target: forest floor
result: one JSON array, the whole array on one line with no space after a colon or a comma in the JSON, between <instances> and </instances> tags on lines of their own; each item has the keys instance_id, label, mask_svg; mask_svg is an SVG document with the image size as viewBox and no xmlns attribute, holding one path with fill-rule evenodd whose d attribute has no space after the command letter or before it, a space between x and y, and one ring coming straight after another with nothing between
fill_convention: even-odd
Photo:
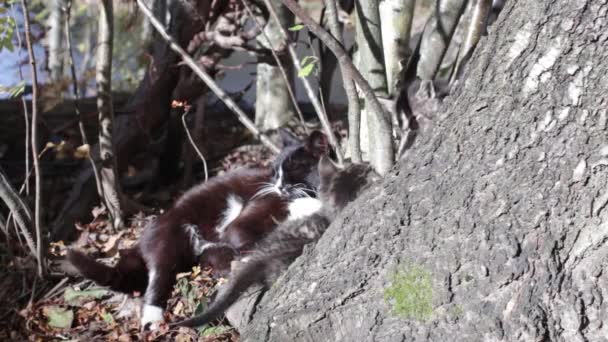
<instances>
[{"instance_id":1,"label":"forest floor","mask_svg":"<svg viewBox=\"0 0 608 342\"><path fill-rule=\"evenodd\" d=\"M67 248L76 248L108 264L112 264L118 260L119 250L131 247L136 243L146 223L153 215L138 214L131 217L127 228L114 232L109 223L105 207L92 208L93 220L86 224L76 224L78 238L71 242L57 241L51 242L48 251L50 275L48 280L40 281L36 279L36 264L32 257L21 257L17 247L21 242L0 240L0 341L206 341L231 342L239 340L239 334L225 321L218 321L212 326L195 329L186 328L170 329L164 324L158 331L143 333L140 329L142 293L134 293L129 295L113 292L69 272L71 266L64 261ZM172 322L189 317L204 310L209 297L215 290L216 285L226 279L214 279L210 276L211 270L195 267L189 272L180 274L165 313L165 321ZM274 156L258 143L237 147L211 165L210 176L218 175L230 169L245 166L268 166ZM164 203L154 210L159 215L185 190L157 189L155 194L145 194L149 197L165 198ZM339 123L334 127L343 137L346 133L343 125ZM129 194L134 198L139 194Z\"/></svg>"}]
</instances>

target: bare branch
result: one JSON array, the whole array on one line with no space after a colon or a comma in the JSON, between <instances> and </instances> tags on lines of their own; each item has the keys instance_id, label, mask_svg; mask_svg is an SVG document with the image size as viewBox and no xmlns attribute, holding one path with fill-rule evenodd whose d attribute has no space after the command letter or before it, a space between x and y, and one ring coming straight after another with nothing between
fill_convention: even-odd
<instances>
[{"instance_id":1,"label":"bare branch","mask_svg":"<svg viewBox=\"0 0 608 342\"><path fill-rule=\"evenodd\" d=\"M343 74L348 74L356 83L360 87L363 94L371 109L376 115L378 124L381 129L390 132L390 122L386 112L376 97L373 90L370 85L356 68L340 43L317 23L299 6L295 0L283 0L283 2L308 28L312 32L336 55ZM378 147L377 151L380 158L386 160L386 164L382 165L374 165L376 171L383 175L388 172L394 161L393 144L389 134L388 139L377 141Z\"/></svg>"},{"instance_id":2,"label":"bare branch","mask_svg":"<svg viewBox=\"0 0 608 342\"><path fill-rule=\"evenodd\" d=\"M31 144L35 174L35 188L36 192L35 201L35 215L34 223L36 231L36 253L38 264L38 277L43 278L46 272L43 260L41 212L42 190L40 168L38 154L38 134L37 130L38 122L38 110L37 106L38 94L38 83L35 57L32 44L30 23L29 16L29 10L27 4L27 0L21 0L23 10L26 42L31 69L32 77L32 116L31 139Z\"/></svg>"},{"instance_id":3,"label":"bare branch","mask_svg":"<svg viewBox=\"0 0 608 342\"><path fill-rule=\"evenodd\" d=\"M26 207L20 197L13 188L0 168L0 198L6 205L15 221L17 226L24 237L31 254L37 258L38 254L36 244L35 244L28 227L31 225L31 214L28 207ZM41 263L41 259L37 262Z\"/></svg>"},{"instance_id":4,"label":"bare branch","mask_svg":"<svg viewBox=\"0 0 608 342\"><path fill-rule=\"evenodd\" d=\"M347 96L348 104L348 113L349 135L348 141L350 152L351 160L356 163L360 163L362 161L360 143L360 135L361 113L358 94L353 79L346 73L342 72L342 77L345 91ZM338 15L337 11L336 0L325 0L330 31L336 40L343 46L343 39L338 20Z\"/></svg>"},{"instance_id":5,"label":"bare branch","mask_svg":"<svg viewBox=\"0 0 608 342\"><path fill-rule=\"evenodd\" d=\"M329 139L330 144L334 147L339 163L343 164L343 157L341 149L333 132L327 116L309 81L305 77L301 77L305 90L314 108ZM280 31L287 43L288 50L297 71L300 72L302 67L301 63L289 36L284 27L280 24L280 20L274 7L270 0L264 0L268 10L280 29ZM289 9L289 7L285 1L282 2L285 4ZM297 17L297 14L290 8L290 9Z\"/></svg>"},{"instance_id":6,"label":"bare branch","mask_svg":"<svg viewBox=\"0 0 608 342\"><path fill-rule=\"evenodd\" d=\"M263 28L263 23L260 22L257 16L256 17L247 2L247 0L242 0L243 5L254 22L257 28L264 36L280 71L285 83L294 108L296 111L304 130L308 133L308 129L305 123L303 115L296 98L293 90L290 84L290 80L280 59L276 52L275 48L272 44L270 37L268 36Z\"/></svg>"},{"instance_id":7,"label":"bare branch","mask_svg":"<svg viewBox=\"0 0 608 342\"><path fill-rule=\"evenodd\" d=\"M463 67L467 62L472 54L473 51L486 29L489 15L492 8L492 0L477 0L468 29L466 38L460 54L456 64L452 79L449 83L452 83L459 79Z\"/></svg>"},{"instance_id":8,"label":"bare branch","mask_svg":"<svg viewBox=\"0 0 608 342\"><path fill-rule=\"evenodd\" d=\"M204 182L207 182L208 178L208 170L206 160L204 156L194 141L188 128L186 122L186 116L191 113L190 112L190 108L188 108L184 113L182 116L182 121L183 127L186 133L188 138L191 145L195 150L203 163L204 169L204 173L205 177Z\"/></svg>"},{"instance_id":9,"label":"bare branch","mask_svg":"<svg viewBox=\"0 0 608 342\"><path fill-rule=\"evenodd\" d=\"M175 41L165 30L163 27L153 15L150 9L144 4L142 0L137 0L137 4L142 11L150 20L152 24L163 38L170 44L170 48L181 56L186 64L197 74L216 96L222 100L226 105L230 109L236 114L240 122L244 124L246 128L252 132L261 142L275 153L280 151L278 147L265 135L258 130L255 125L230 97L217 84L210 75L200 68L197 64Z\"/></svg>"},{"instance_id":10,"label":"bare branch","mask_svg":"<svg viewBox=\"0 0 608 342\"><path fill-rule=\"evenodd\" d=\"M421 91L428 91L424 88L430 88L431 94L425 94L434 97L434 90L431 84L439 69L455 30L458 22L466 6L467 0L443 0L437 2L435 6L435 11L431 19L431 22L427 25L423 34L420 57L417 73L420 78L423 82L424 87L421 86Z\"/></svg>"},{"instance_id":11,"label":"bare branch","mask_svg":"<svg viewBox=\"0 0 608 342\"><path fill-rule=\"evenodd\" d=\"M73 55L71 31L70 24L72 0L67 0L65 10L65 35L68 53L68 60L71 72L74 100L74 108L78 121L78 125L83 145L87 146L88 150L87 155L92 167L99 195L102 200L104 199L102 186L98 168L90 152L90 146L88 142L80 109L79 102L80 97Z\"/></svg>"}]
</instances>

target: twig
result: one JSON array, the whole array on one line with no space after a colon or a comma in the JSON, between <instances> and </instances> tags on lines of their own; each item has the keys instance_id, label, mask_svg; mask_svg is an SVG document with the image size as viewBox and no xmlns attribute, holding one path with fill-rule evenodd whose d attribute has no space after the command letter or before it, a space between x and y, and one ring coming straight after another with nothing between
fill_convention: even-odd
<instances>
[{"instance_id":1,"label":"twig","mask_svg":"<svg viewBox=\"0 0 608 342\"><path fill-rule=\"evenodd\" d=\"M33 50L29 17L29 10L27 6L27 0L21 0L23 11L26 42L32 74L32 117L31 140L31 144L35 174L35 186L36 190L35 201L35 216L34 223L36 231L38 270L38 276L43 279L45 272L43 264L43 258L41 216L41 204L42 196L41 179L38 155L38 140L37 136L38 112L37 104L38 92L38 86L36 64Z\"/></svg>"},{"instance_id":2,"label":"twig","mask_svg":"<svg viewBox=\"0 0 608 342\"><path fill-rule=\"evenodd\" d=\"M308 135L309 131L307 127L301 110L298 103L292 87L288 76L284 67L279 57L276 52L274 47L269 37L256 16L254 14L247 2L247 0L242 0L243 5L250 16L265 38L273 56L276 61L277 65L280 70L285 83L291 100L299 118L304 129Z\"/></svg>"},{"instance_id":3,"label":"twig","mask_svg":"<svg viewBox=\"0 0 608 342\"><path fill-rule=\"evenodd\" d=\"M21 97L23 107L25 123L25 179L28 180L29 164L29 158L30 148L29 150L30 133L29 116L25 94L22 94ZM17 50L18 52L18 68L20 80L24 83L24 79L21 62L21 53L23 45L22 39L18 29L17 28L16 33L18 44ZM14 15L14 7L11 2L11 12L16 25L17 25L18 21ZM27 181L25 184L26 193L29 197L29 184Z\"/></svg>"},{"instance_id":4,"label":"twig","mask_svg":"<svg viewBox=\"0 0 608 342\"><path fill-rule=\"evenodd\" d=\"M338 60L343 74L348 74L359 86L372 111L376 113L378 120L379 127L382 131L391 132L390 123L387 114L375 95L373 90L369 84L353 64L345 50L337 40L317 23L299 6L295 0L282 0L285 5L331 50L336 56ZM394 162L393 143L390 135L388 135L386 141L378 141L376 145L381 147L376 150L379 152L378 159L385 161L380 165L374 165L377 172L383 175L387 173Z\"/></svg>"},{"instance_id":5,"label":"twig","mask_svg":"<svg viewBox=\"0 0 608 342\"><path fill-rule=\"evenodd\" d=\"M355 84L350 76L346 73L342 72L342 77L345 91L347 96L348 104L348 112L349 134L348 142L350 150L351 160L355 163L360 163L362 160L360 142L360 132L361 114L358 94L357 93ZM325 0L326 8L330 30L335 39L343 46L343 40L338 20L336 0Z\"/></svg>"},{"instance_id":6,"label":"twig","mask_svg":"<svg viewBox=\"0 0 608 342\"><path fill-rule=\"evenodd\" d=\"M9 209L9 214L8 221L12 217L16 223L14 227L19 227L21 233L24 237L32 255L37 256L37 249L35 244L28 229L31 223L31 215L29 210L21 200L18 194L14 190L2 171L0 169L0 197ZM21 214L25 212L25 215Z\"/></svg>"},{"instance_id":7,"label":"twig","mask_svg":"<svg viewBox=\"0 0 608 342\"><path fill-rule=\"evenodd\" d=\"M333 132L327 116L320 102L314 92L310 83L306 77L300 77L303 83L306 92L314 108L329 139L330 144L334 147L338 161L341 165L343 162L343 157L341 149ZM286 30L281 24L276 11L270 0L264 0L268 10L273 18L277 23L277 25L286 42L289 54L297 71L300 72L302 66L294 47L291 43L291 40ZM287 5L285 1L283 2Z\"/></svg>"},{"instance_id":8,"label":"twig","mask_svg":"<svg viewBox=\"0 0 608 342\"><path fill-rule=\"evenodd\" d=\"M279 153L280 149L265 135L258 130L255 125L230 97L217 84L212 77L199 67L196 63L176 41L168 34L160 23L153 15L151 11L142 0L136 0L139 7L142 11L149 19L160 35L170 44L170 48L181 56L186 64L199 76L212 92L225 103L227 107L235 113L240 122L258 138L260 139L262 143L275 153Z\"/></svg>"},{"instance_id":9,"label":"twig","mask_svg":"<svg viewBox=\"0 0 608 342\"><path fill-rule=\"evenodd\" d=\"M206 160L204 156L194 141L188 128L186 122L186 116L191 113L189 108L188 110L186 110L182 116L182 122L183 126L188 138L191 145L195 150L202 161L203 163L204 168L205 182L207 182L208 178L208 170Z\"/></svg>"},{"instance_id":10,"label":"twig","mask_svg":"<svg viewBox=\"0 0 608 342\"><path fill-rule=\"evenodd\" d=\"M65 277L50 290L44 295L43 300L46 300L51 298L62 289L62 286L70 279L67 277Z\"/></svg>"},{"instance_id":11,"label":"twig","mask_svg":"<svg viewBox=\"0 0 608 342\"><path fill-rule=\"evenodd\" d=\"M101 185L100 175L95 162L90 152L90 147L84 126L80 109L79 104L80 95L75 68L73 56L71 31L70 27L71 11L72 0L67 0L64 8L65 14L65 31L68 54L68 61L70 65L74 98L74 108L78 121L79 130L83 144L89 148L87 155L92 167L97 187L98 192L103 201L104 197L103 193L103 188Z\"/></svg>"}]
</instances>

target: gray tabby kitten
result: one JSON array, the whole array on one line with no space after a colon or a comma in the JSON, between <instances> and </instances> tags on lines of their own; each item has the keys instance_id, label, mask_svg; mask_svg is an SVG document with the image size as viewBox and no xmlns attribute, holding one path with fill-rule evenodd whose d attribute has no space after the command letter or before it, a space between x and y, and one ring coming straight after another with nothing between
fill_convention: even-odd
<instances>
[{"instance_id":1,"label":"gray tabby kitten","mask_svg":"<svg viewBox=\"0 0 608 342\"><path fill-rule=\"evenodd\" d=\"M293 260L302 254L303 248L307 244L316 242L325 231L331 222L343 208L379 177L368 164L353 164L342 170L338 169L327 157L323 157L319 162L318 168L320 177L319 199L307 198L302 199L302 205L318 206L319 210L311 215L306 217L284 222L274 231L258 243L251 255L247 256L241 266L232 273L228 282L220 291L217 297L205 312L195 317L172 324L172 326L186 326L193 327L206 324L218 318L251 286L255 284L262 284L268 289L283 271L284 272Z\"/></svg>"}]
</instances>

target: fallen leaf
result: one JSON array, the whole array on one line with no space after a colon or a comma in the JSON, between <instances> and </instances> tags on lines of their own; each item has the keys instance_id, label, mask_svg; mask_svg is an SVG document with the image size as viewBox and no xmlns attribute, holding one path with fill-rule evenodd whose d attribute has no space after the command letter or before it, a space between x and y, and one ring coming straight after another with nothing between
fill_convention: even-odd
<instances>
[{"instance_id":1,"label":"fallen leaf","mask_svg":"<svg viewBox=\"0 0 608 342\"><path fill-rule=\"evenodd\" d=\"M63 308L58 306L48 306L43 308L43 315L49 318L48 325L55 328L67 328L71 327L74 318L74 314L72 310Z\"/></svg>"},{"instance_id":2,"label":"fallen leaf","mask_svg":"<svg viewBox=\"0 0 608 342\"><path fill-rule=\"evenodd\" d=\"M192 341L192 339L189 334L181 333L177 333L179 334L175 337L175 341L178 342L188 342Z\"/></svg>"},{"instance_id":3,"label":"fallen leaf","mask_svg":"<svg viewBox=\"0 0 608 342\"><path fill-rule=\"evenodd\" d=\"M115 322L114 318L113 317L110 313L105 312L101 314L102 319L107 323L110 324L114 324Z\"/></svg>"},{"instance_id":4,"label":"fallen leaf","mask_svg":"<svg viewBox=\"0 0 608 342\"><path fill-rule=\"evenodd\" d=\"M125 333L123 333L118 337L118 341L121 342L131 342L132 340L129 334Z\"/></svg>"},{"instance_id":5,"label":"fallen leaf","mask_svg":"<svg viewBox=\"0 0 608 342\"><path fill-rule=\"evenodd\" d=\"M64 293L64 300L71 304L75 301L80 301L93 298L97 299L101 298L109 292L107 290L100 288L93 289L81 291L82 290L76 290L71 287L67 287Z\"/></svg>"},{"instance_id":6,"label":"fallen leaf","mask_svg":"<svg viewBox=\"0 0 608 342\"><path fill-rule=\"evenodd\" d=\"M107 254L111 251L115 249L116 249L118 240L123 236L124 232L125 231L121 231L117 234L109 237L109 239L104 244L103 249L102 251Z\"/></svg>"},{"instance_id":7,"label":"fallen leaf","mask_svg":"<svg viewBox=\"0 0 608 342\"><path fill-rule=\"evenodd\" d=\"M175 306L172 311L174 315L182 315L183 313L184 306L183 302L179 301Z\"/></svg>"},{"instance_id":8,"label":"fallen leaf","mask_svg":"<svg viewBox=\"0 0 608 342\"><path fill-rule=\"evenodd\" d=\"M216 326L205 326L197 329L199 332L200 336L205 337L221 334L231 329L231 327L223 325L220 325Z\"/></svg>"},{"instance_id":9,"label":"fallen leaf","mask_svg":"<svg viewBox=\"0 0 608 342\"><path fill-rule=\"evenodd\" d=\"M101 215L106 213L106 209L104 205L102 204L101 206L97 206L93 208L92 213L94 219L96 219Z\"/></svg>"}]
</instances>

